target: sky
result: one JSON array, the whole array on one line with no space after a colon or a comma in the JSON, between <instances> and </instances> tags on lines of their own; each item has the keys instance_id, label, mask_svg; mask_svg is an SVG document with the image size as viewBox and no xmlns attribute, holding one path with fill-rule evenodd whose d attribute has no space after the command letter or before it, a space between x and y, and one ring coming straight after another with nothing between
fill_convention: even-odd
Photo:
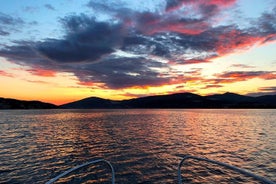
<instances>
[{"instance_id":1,"label":"sky","mask_svg":"<svg viewBox=\"0 0 276 184\"><path fill-rule=\"evenodd\" d=\"M254 96L276 94L276 0L131 0L46 0L10 0L0 2L0 97L27 100L37 100L53 103L58 105L92 96L116 100L128 99L144 96L189 92L201 95L219 94L229 92Z\"/></svg>"}]
</instances>

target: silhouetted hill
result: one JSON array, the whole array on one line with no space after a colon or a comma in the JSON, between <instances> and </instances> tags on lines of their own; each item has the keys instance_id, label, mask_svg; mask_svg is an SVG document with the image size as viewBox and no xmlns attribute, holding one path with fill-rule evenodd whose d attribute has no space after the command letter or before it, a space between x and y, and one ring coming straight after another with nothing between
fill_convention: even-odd
<instances>
[{"instance_id":1,"label":"silhouetted hill","mask_svg":"<svg viewBox=\"0 0 276 184\"><path fill-rule=\"evenodd\" d=\"M74 109L83 109L100 108L116 108L116 105L120 103L119 101L116 101L105 99L100 98L96 97L90 97L88 98L87 98L77 101L65 104L60 106L61 108ZM120 107L119 105L118 108Z\"/></svg>"},{"instance_id":2,"label":"silhouetted hill","mask_svg":"<svg viewBox=\"0 0 276 184\"><path fill-rule=\"evenodd\" d=\"M254 101L254 97L245 96L233 93L228 92L223 94L218 94L207 96L206 95L207 99L214 100L215 100L218 101L216 100L227 102L235 102Z\"/></svg>"},{"instance_id":3,"label":"silhouetted hill","mask_svg":"<svg viewBox=\"0 0 276 184\"><path fill-rule=\"evenodd\" d=\"M256 106L256 100L254 97L239 95L240 94L230 93L229 92L222 94L218 94L207 96L205 97L208 99L216 102L217 106L217 107L224 108L252 108Z\"/></svg>"},{"instance_id":4,"label":"silhouetted hill","mask_svg":"<svg viewBox=\"0 0 276 184\"><path fill-rule=\"evenodd\" d=\"M191 93L177 93L179 94L163 95L151 96L132 99L128 100L116 101L112 100L93 97L87 98L77 101L58 106L48 103L37 101L28 101L12 99L4 98L0 98L0 109L49 109L56 108L79 109L89 109L104 108L108 109L115 108L276 108L276 95L269 95L257 97L253 97L241 95L233 93L218 94L207 96L202 96Z\"/></svg>"},{"instance_id":5,"label":"silhouetted hill","mask_svg":"<svg viewBox=\"0 0 276 184\"><path fill-rule=\"evenodd\" d=\"M255 100L256 98L256 103L261 104L265 104L267 105L275 108L276 106L276 95L266 95L264 96L256 97Z\"/></svg>"},{"instance_id":6,"label":"silhouetted hill","mask_svg":"<svg viewBox=\"0 0 276 184\"><path fill-rule=\"evenodd\" d=\"M59 107L53 104L47 103L46 103L38 101L28 101L20 100L5 98L0 98L0 109L48 109L57 108Z\"/></svg>"},{"instance_id":7,"label":"silhouetted hill","mask_svg":"<svg viewBox=\"0 0 276 184\"><path fill-rule=\"evenodd\" d=\"M77 108L81 109L98 108L276 108L276 95L256 97L245 96L233 93L228 93L206 96L202 96L191 93L178 93L180 94L163 95L151 96L132 99L128 100L116 101L94 97L83 99L79 101L74 102L62 105L61 108Z\"/></svg>"},{"instance_id":8,"label":"silhouetted hill","mask_svg":"<svg viewBox=\"0 0 276 184\"><path fill-rule=\"evenodd\" d=\"M180 94L164 95L152 96L139 98L128 100L123 101L122 103L124 107L135 108L195 108L199 107L204 108L209 107L213 105L213 102L199 95L194 94L190 93L178 93Z\"/></svg>"},{"instance_id":9,"label":"silhouetted hill","mask_svg":"<svg viewBox=\"0 0 276 184\"><path fill-rule=\"evenodd\" d=\"M211 100L215 101L219 104L221 104L220 108L221 107L228 108L276 108L276 95L269 95L257 97L253 97L236 94L227 92L227 93L222 94L212 95L205 97Z\"/></svg>"}]
</instances>

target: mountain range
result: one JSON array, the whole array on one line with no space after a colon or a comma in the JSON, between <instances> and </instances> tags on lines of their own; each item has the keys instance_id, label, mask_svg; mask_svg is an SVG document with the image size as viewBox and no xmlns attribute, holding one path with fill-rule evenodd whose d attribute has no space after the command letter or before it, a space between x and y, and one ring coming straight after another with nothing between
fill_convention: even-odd
<instances>
[{"instance_id":1,"label":"mountain range","mask_svg":"<svg viewBox=\"0 0 276 184\"><path fill-rule=\"evenodd\" d=\"M38 101L29 101L21 100L6 98L0 98L0 109L50 109L57 108L59 107L53 104L47 103L46 103Z\"/></svg>"},{"instance_id":2,"label":"mountain range","mask_svg":"<svg viewBox=\"0 0 276 184\"><path fill-rule=\"evenodd\" d=\"M60 106L60 108L73 109L82 109L105 108L276 108L276 95L269 95L257 97L253 97L236 94L227 92L228 93L205 96L201 96L196 94L190 93L181 93L166 95L161 95L144 97L127 100L123 100L119 101L112 100L95 97L86 98L81 100L65 104Z\"/></svg>"},{"instance_id":3,"label":"mountain range","mask_svg":"<svg viewBox=\"0 0 276 184\"><path fill-rule=\"evenodd\" d=\"M201 96L196 94L190 93L181 93L166 95L162 95L143 97L126 100L112 100L95 97L91 97L87 98L77 101L57 106L53 104L36 101L27 101L12 99L0 98L0 109L54 109L58 108L65 109L102 109L135 108L276 108L276 95L267 95L263 96L255 97L246 96L228 92L223 94L218 94L206 96Z\"/></svg>"}]
</instances>

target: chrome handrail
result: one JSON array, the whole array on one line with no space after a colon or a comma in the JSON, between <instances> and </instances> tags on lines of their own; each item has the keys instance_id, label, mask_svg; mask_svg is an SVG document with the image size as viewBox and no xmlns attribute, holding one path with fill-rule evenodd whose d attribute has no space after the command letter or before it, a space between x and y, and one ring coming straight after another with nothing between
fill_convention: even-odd
<instances>
[{"instance_id":1,"label":"chrome handrail","mask_svg":"<svg viewBox=\"0 0 276 184\"><path fill-rule=\"evenodd\" d=\"M108 164L112 172L112 181L111 179L112 184L115 184L115 172L113 167L110 162L103 159L99 159L97 160L93 160L80 165L74 167L53 178L47 182L45 183L47 184L51 184L58 180L62 177L76 170L86 166L100 162L104 162Z\"/></svg>"},{"instance_id":2,"label":"chrome handrail","mask_svg":"<svg viewBox=\"0 0 276 184\"><path fill-rule=\"evenodd\" d=\"M253 178L264 183L269 184L276 184L276 183L265 178L261 176L259 176L243 169L237 167L221 162L205 158L195 156L187 155L185 156L184 156L179 164L178 169L178 183L181 184L182 184L181 169L181 167L184 161L188 159L193 159L195 160L208 162L214 164L225 167L232 170L240 173Z\"/></svg>"}]
</instances>

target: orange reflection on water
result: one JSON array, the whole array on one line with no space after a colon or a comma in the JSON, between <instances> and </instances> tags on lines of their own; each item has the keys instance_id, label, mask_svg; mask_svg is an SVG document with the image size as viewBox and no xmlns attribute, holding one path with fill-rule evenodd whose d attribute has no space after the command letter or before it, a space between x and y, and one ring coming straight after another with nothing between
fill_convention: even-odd
<instances>
[{"instance_id":1,"label":"orange reflection on water","mask_svg":"<svg viewBox=\"0 0 276 184\"><path fill-rule=\"evenodd\" d=\"M119 109L117 110L57 110L40 113L33 115L28 126L34 136L32 149L40 156L40 162L44 164L43 169L49 168L53 176L57 175L51 171L60 172L66 170L74 166L78 163L83 163L91 159L100 158L104 158L110 161L115 166L118 179L118 183L129 183L156 182L157 178L166 183L176 183L176 175L177 167L181 157L186 154L206 157L228 163L237 166L248 168L262 164L270 168L274 165L267 162L273 153L268 153L269 147L273 141L270 135L274 135L270 115L265 120L263 114L254 111L242 110L203 110L197 109L190 110L164 109L124 110ZM261 168L257 174L266 175ZM198 168L198 171L203 172L202 168Z\"/></svg>"}]
</instances>

